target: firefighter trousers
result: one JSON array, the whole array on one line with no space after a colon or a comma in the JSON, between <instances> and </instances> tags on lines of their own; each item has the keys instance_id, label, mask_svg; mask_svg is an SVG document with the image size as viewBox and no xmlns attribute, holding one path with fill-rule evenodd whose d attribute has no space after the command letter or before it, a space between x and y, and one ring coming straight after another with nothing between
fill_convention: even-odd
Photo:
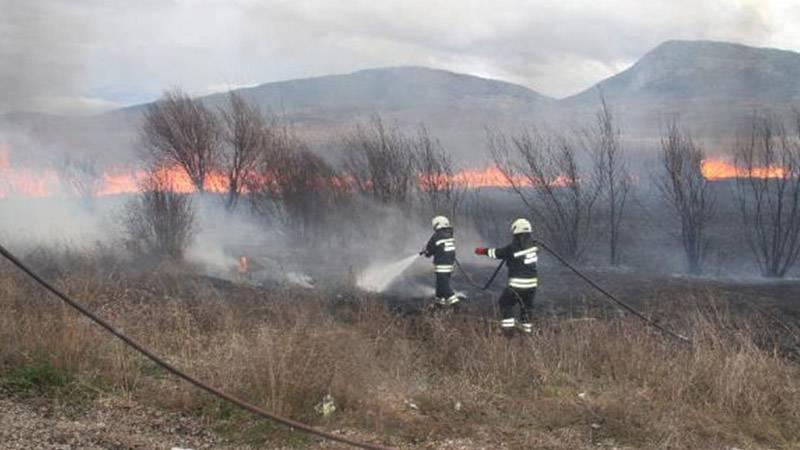
<instances>
[{"instance_id":1,"label":"firefighter trousers","mask_svg":"<svg viewBox=\"0 0 800 450\"><path fill-rule=\"evenodd\" d=\"M451 287L450 282L452 273L435 273L436 279L436 297L443 299L449 299L454 296L454 292Z\"/></svg>"},{"instance_id":2,"label":"firefighter trousers","mask_svg":"<svg viewBox=\"0 0 800 450\"><path fill-rule=\"evenodd\" d=\"M524 289L507 286L504 290L499 300L499 304L501 315L503 319L513 319L515 316L515 308L518 304L520 308L519 320L523 323L531 323L532 317L536 288Z\"/></svg>"}]
</instances>

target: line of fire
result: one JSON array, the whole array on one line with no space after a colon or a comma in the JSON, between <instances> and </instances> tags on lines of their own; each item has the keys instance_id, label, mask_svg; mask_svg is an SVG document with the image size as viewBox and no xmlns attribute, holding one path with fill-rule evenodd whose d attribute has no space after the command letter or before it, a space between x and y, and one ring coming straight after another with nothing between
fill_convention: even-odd
<instances>
[{"instance_id":1,"label":"line of fire","mask_svg":"<svg viewBox=\"0 0 800 450\"><path fill-rule=\"evenodd\" d=\"M11 196L28 197L44 197L71 194L63 189L64 183L55 168L14 167L7 151L0 150L0 198ZM444 175L430 176L418 174L419 185L436 185L450 183L467 188L509 188L513 186L530 186L534 184L528 177L516 176L511 179L495 166L482 168L464 169L451 176ZM93 195L100 197L135 193L140 191L141 182L147 177L145 171L138 169L113 168L101 173ZM744 177L767 178L779 178L786 175L786 169L779 167L757 167L749 171L723 159L707 159L702 161L702 174L707 180L716 181ZM173 191L179 193L195 193L196 189L188 174L181 167L171 166L157 170L160 176L164 178ZM224 172L212 171L205 182L205 192L224 193L228 190ZM563 186L569 183L566 177L560 176L548 183L555 186ZM352 183L342 178L340 185L348 186Z\"/></svg>"}]
</instances>

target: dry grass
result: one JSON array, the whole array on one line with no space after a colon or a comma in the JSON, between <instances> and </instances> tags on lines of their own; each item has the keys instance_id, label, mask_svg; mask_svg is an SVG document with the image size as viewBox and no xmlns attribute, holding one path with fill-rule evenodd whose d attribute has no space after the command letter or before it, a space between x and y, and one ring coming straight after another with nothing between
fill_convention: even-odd
<instances>
[{"instance_id":1,"label":"dry grass","mask_svg":"<svg viewBox=\"0 0 800 450\"><path fill-rule=\"evenodd\" d=\"M390 313L375 300L343 291L337 294L286 289L263 290L238 286L212 286L207 282L178 275L122 275L112 270L97 271L97 261L83 261L72 271L48 270L64 289L172 362L209 382L268 409L323 426L350 427L377 433L396 444L419 444L446 437L467 437L477 442L503 443L510 448L585 449L602 446L643 449L799 448L800 444L800 368L763 344L756 345L748 324L735 321L714 306L713 296L683 300L682 327L696 340L693 349L668 341L634 321L543 321L532 338L510 340L497 334L490 323L470 316L404 317ZM87 385L135 397L151 404L194 411L214 425L244 419L218 402L167 375L31 284L5 265L0 265L0 366L6 371L44 361ZM328 392L338 402L338 412L330 419L319 418L312 407Z\"/></svg>"}]
</instances>

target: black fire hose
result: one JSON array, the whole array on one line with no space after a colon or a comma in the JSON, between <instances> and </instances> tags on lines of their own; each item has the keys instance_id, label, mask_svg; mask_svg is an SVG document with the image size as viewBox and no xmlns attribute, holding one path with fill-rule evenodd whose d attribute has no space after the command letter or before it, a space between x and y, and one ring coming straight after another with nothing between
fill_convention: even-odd
<instances>
[{"instance_id":1,"label":"black fire hose","mask_svg":"<svg viewBox=\"0 0 800 450\"><path fill-rule=\"evenodd\" d=\"M455 263L459 270L468 282L470 284L477 289L482 290L487 290L493 283L505 263L505 260L502 260L486 283L482 286L475 282L469 275L462 266L456 257Z\"/></svg>"},{"instance_id":2,"label":"black fire hose","mask_svg":"<svg viewBox=\"0 0 800 450\"><path fill-rule=\"evenodd\" d=\"M628 304L618 299L573 266L564 258L541 241L537 241L539 245L553 256L560 262L578 276L613 302L643 321L650 326L679 341L687 343L691 343L690 339L682 335L676 333L662 326L658 323L649 318ZM486 284L482 287L474 282L456 258L455 262L460 271L470 284L476 288L482 290L487 290L491 285L504 265L505 260L502 260ZM518 294L513 291L522 306L522 301Z\"/></svg>"},{"instance_id":3,"label":"black fire hose","mask_svg":"<svg viewBox=\"0 0 800 450\"><path fill-rule=\"evenodd\" d=\"M274 414L226 393L203 382L184 372L158 356L138 342L124 334L108 322L94 314L79 302L71 298L49 283L28 267L3 246L0 244L0 254L43 287L73 308L152 361L174 375L207 392L254 414L300 431L326 439L369 450L396 450L389 447L385 447L377 444L362 443L337 435L316 429L306 424Z\"/></svg>"},{"instance_id":4,"label":"black fire hose","mask_svg":"<svg viewBox=\"0 0 800 450\"><path fill-rule=\"evenodd\" d=\"M677 340L686 343L691 343L690 339L682 335L676 333L662 326L658 323L649 318L626 303L618 299L574 267L564 258L557 253L542 242L538 240L538 244L547 251L575 274L616 304L620 306L652 327Z\"/></svg>"}]
</instances>

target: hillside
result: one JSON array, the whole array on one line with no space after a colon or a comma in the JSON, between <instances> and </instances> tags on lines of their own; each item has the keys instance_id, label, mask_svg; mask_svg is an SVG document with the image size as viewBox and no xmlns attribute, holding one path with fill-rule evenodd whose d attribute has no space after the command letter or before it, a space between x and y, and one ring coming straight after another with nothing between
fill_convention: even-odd
<instances>
[{"instance_id":1,"label":"hillside","mask_svg":"<svg viewBox=\"0 0 800 450\"><path fill-rule=\"evenodd\" d=\"M724 101L739 104L747 103L756 106L768 106L775 103L800 100L800 54L794 52L774 49L750 47L738 44L708 41L667 41L646 54L630 68L598 83L594 86L574 96L564 99L565 103L595 101L595 89L600 89L610 98L620 101L674 101L691 100Z\"/></svg>"},{"instance_id":2,"label":"hillside","mask_svg":"<svg viewBox=\"0 0 800 450\"><path fill-rule=\"evenodd\" d=\"M642 142L654 142L666 117L680 116L695 136L717 143L713 151L724 151L724 141L729 140L756 109L786 110L800 104L800 53L711 41L668 41L650 51L628 69L601 81L578 94L559 100L550 98L525 87L506 82L422 67L395 67L363 70L351 73L269 83L237 90L264 109L284 115L321 151L336 143L339 135L370 115L378 112L390 121L409 128L425 123L459 159L468 164L480 163L486 156L483 144L486 127L513 129L536 123L572 129L592 121L601 92L620 114L625 134ZM145 105L138 105L87 118L67 118L26 114L0 115L0 129L22 129L48 152L61 150L99 155L103 161L131 157L136 145L136 123ZM218 106L224 101L224 94L214 94L203 98L211 105ZM37 152L22 151L27 155Z\"/></svg>"},{"instance_id":3,"label":"hillside","mask_svg":"<svg viewBox=\"0 0 800 450\"><path fill-rule=\"evenodd\" d=\"M395 67L393 68L370 69L342 75L335 75L262 84L256 87L240 89L241 94L266 108L294 113L317 111L369 110L388 110L453 107L479 107L483 109L530 109L553 100L527 88L506 82L422 67ZM210 102L215 103L223 99L224 93L207 97Z\"/></svg>"},{"instance_id":4,"label":"hillside","mask_svg":"<svg viewBox=\"0 0 800 450\"><path fill-rule=\"evenodd\" d=\"M650 51L628 69L608 78L581 92L558 102L559 112L570 117L589 113L595 109L600 91L618 110L623 111L634 133L645 136L654 136L664 119L671 116L681 116L685 124L689 124L697 135L710 138L729 136L742 126L755 109L785 110L800 103L800 54L791 51L752 47L738 44L708 41L668 41Z\"/></svg>"}]
</instances>

